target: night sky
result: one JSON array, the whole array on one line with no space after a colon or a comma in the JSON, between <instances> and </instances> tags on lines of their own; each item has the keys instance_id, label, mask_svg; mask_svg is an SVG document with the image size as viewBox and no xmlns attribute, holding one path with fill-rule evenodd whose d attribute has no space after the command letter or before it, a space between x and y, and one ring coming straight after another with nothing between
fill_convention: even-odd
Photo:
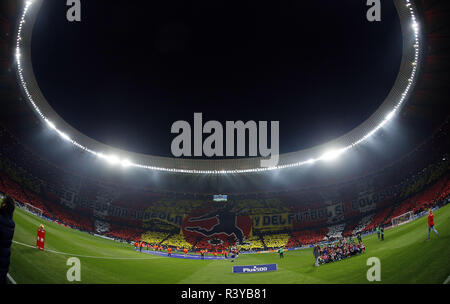
<instances>
[{"instance_id":1,"label":"night sky","mask_svg":"<svg viewBox=\"0 0 450 304\"><path fill-rule=\"evenodd\" d=\"M369 23L366 18L366 0L312 1L285 0L273 1L236 1L208 0L176 1L82 0L82 22L69 23L66 18L66 0L45 0L34 28L32 43L33 68L42 91L53 108L70 124L87 135L112 146L136 152L170 156L170 144L175 135L170 133L171 124L178 120L188 120L193 127L193 112L202 112L204 122L208 120L280 121L280 152L289 152L323 143L349 131L365 120L378 108L393 86L401 62L402 40L399 19L392 1L382 1L382 22Z\"/></svg>"}]
</instances>

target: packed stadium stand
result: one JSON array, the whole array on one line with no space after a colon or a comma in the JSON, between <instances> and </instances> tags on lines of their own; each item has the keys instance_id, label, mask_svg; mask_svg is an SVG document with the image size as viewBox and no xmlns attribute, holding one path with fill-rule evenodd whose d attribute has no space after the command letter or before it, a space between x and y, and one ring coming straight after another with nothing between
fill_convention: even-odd
<instances>
[{"instance_id":1,"label":"packed stadium stand","mask_svg":"<svg viewBox=\"0 0 450 304\"><path fill-rule=\"evenodd\" d=\"M160 244L170 236L168 235L170 234L161 232L153 231L149 231L142 234L141 239L143 241L150 244Z\"/></svg>"},{"instance_id":2,"label":"packed stadium stand","mask_svg":"<svg viewBox=\"0 0 450 304\"><path fill-rule=\"evenodd\" d=\"M325 238L328 232L328 228L316 228L316 229L300 231L298 232L294 232L292 237L291 238L288 242L288 247L299 247L316 243L324 241Z\"/></svg>"},{"instance_id":3,"label":"packed stadium stand","mask_svg":"<svg viewBox=\"0 0 450 304\"><path fill-rule=\"evenodd\" d=\"M365 216L361 219L359 220L357 224L353 226L349 225L346 226L346 230L343 235L346 237L353 235L366 230L365 228L373 221L374 215L375 214L370 214L372 215Z\"/></svg>"},{"instance_id":4,"label":"packed stadium stand","mask_svg":"<svg viewBox=\"0 0 450 304\"><path fill-rule=\"evenodd\" d=\"M185 248L190 249L192 246L192 244L186 241L184 235L180 233L176 234L174 234L168 237L163 243L165 245L173 247L181 248Z\"/></svg>"},{"instance_id":5,"label":"packed stadium stand","mask_svg":"<svg viewBox=\"0 0 450 304\"><path fill-rule=\"evenodd\" d=\"M144 230L140 228L127 227L119 226L112 224L111 224L109 229L111 230L104 235L106 236L120 240L133 241L141 241L141 238L144 232Z\"/></svg>"},{"instance_id":6,"label":"packed stadium stand","mask_svg":"<svg viewBox=\"0 0 450 304\"><path fill-rule=\"evenodd\" d=\"M328 227L328 232L326 236L329 239L337 239L342 237L342 234L344 230L345 224L346 223L342 223L342 224L335 225Z\"/></svg>"},{"instance_id":7,"label":"packed stadium stand","mask_svg":"<svg viewBox=\"0 0 450 304\"><path fill-rule=\"evenodd\" d=\"M435 145L431 151L426 141L422 146L391 165L357 180L328 186L271 193L262 193L231 196L234 210L242 217L248 217L253 226L254 236L248 236L240 249L257 251L270 248L306 246L329 239L369 232L381 225L389 226L394 217L410 211L417 213L448 199L450 191L448 157L445 144ZM5 130L0 128L0 138L9 144L0 146L0 191L11 196L18 202L31 205L39 209L45 217L77 229L127 241L143 241L167 246L214 250L221 250L233 245L235 240L226 238L214 243L207 237L183 234L183 220L188 216L200 216L203 210L214 210L222 205L211 201L211 195L194 195L144 190L128 184L116 184L83 177L63 169L37 157ZM267 219L269 226L262 226ZM429 140L435 140L439 133ZM215 221L214 217L208 221ZM400 166L403 170L397 171Z\"/></svg>"},{"instance_id":8,"label":"packed stadium stand","mask_svg":"<svg viewBox=\"0 0 450 304\"><path fill-rule=\"evenodd\" d=\"M57 221L78 229L86 231L93 232L94 230L94 223L93 219L85 216L77 212L75 212L69 208L66 208L60 205L55 204L51 207L53 218Z\"/></svg>"},{"instance_id":9,"label":"packed stadium stand","mask_svg":"<svg viewBox=\"0 0 450 304\"><path fill-rule=\"evenodd\" d=\"M241 244L241 249L248 251L257 251L264 250L265 247L262 240L260 236L251 236L246 240L246 244L242 245Z\"/></svg>"},{"instance_id":10,"label":"packed stadium stand","mask_svg":"<svg viewBox=\"0 0 450 304\"><path fill-rule=\"evenodd\" d=\"M265 247L274 249L276 248L285 247L287 244L290 238L290 235L288 234L274 234L272 235L268 234L270 235L265 235L263 240L264 240Z\"/></svg>"}]
</instances>

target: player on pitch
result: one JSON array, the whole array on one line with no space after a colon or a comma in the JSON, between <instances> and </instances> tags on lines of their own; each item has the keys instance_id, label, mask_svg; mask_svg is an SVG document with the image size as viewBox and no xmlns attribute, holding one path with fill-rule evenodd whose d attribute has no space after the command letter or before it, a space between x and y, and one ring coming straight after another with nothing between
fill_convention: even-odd
<instances>
[{"instance_id":1,"label":"player on pitch","mask_svg":"<svg viewBox=\"0 0 450 304\"><path fill-rule=\"evenodd\" d=\"M280 247L278 250L279 255L280 259L283 258L284 258L284 251L283 247Z\"/></svg>"},{"instance_id":2,"label":"player on pitch","mask_svg":"<svg viewBox=\"0 0 450 304\"><path fill-rule=\"evenodd\" d=\"M431 230L433 230L439 239L439 235L438 232L434 226L434 215L431 208L429 208L428 219L428 240L430 240L430 234Z\"/></svg>"},{"instance_id":3,"label":"player on pitch","mask_svg":"<svg viewBox=\"0 0 450 304\"><path fill-rule=\"evenodd\" d=\"M237 251L236 247L233 247L231 250L231 262L235 262L234 261L237 256Z\"/></svg>"}]
</instances>

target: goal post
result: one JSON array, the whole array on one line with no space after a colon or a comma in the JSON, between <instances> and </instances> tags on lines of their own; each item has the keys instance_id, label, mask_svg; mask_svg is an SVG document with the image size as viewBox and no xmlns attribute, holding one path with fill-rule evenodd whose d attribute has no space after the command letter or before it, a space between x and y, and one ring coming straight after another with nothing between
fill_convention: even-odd
<instances>
[{"instance_id":1,"label":"goal post","mask_svg":"<svg viewBox=\"0 0 450 304\"><path fill-rule=\"evenodd\" d=\"M24 209L28 211L29 212L42 217L43 213L43 210L32 205L28 203L24 203Z\"/></svg>"},{"instance_id":2,"label":"goal post","mask_svg":"<svg viewBox=\"0 0 450 304\"><path fill-rule=\"evenodd\" d=\"M392 221L391 219L392 226L397 226L408 222L412 220L413 218L413 213L414 212L410 211L393 218L392 217Z\"/></svg>"}]
</instances>

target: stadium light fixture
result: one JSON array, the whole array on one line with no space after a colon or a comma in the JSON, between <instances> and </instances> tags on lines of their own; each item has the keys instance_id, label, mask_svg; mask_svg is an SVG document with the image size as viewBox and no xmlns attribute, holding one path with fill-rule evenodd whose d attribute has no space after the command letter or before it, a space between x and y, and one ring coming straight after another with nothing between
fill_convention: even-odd
<instances>
[{"instance_id":1,"label":"stadium light fixture","mask_svg":"<svg viewBox=\"0 0 450 304\"><path fill-rule=\"evenodd\" d=\"M120 161L120 159L115 155L106 155L104 158L106 159L108 163L114 165L119 163Z\"/></svg>"},{"instance_id":2,"label":"stadium light fixture","mask_svg":"<svg viewBox=\"0 0 450 304\"><path fill-rule=\"evenodd\" d=\"M311 158L309 159L304 163L308 164L312 164L316 162L316 160Z\"/></svg>"}]
</instances>

